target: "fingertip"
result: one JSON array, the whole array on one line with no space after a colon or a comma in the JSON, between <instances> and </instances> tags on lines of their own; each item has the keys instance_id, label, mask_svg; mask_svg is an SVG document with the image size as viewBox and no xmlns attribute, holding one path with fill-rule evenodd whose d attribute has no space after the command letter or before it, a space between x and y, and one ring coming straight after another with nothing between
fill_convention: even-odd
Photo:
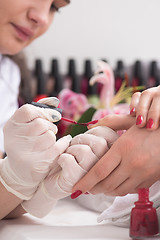
<instances>
[{"instance_id":1,"label":"fingertip","mask_svg":"<svg viewBox=\"0 0 160 240\"><path fill-rule=\"evenodd\" d=\"M144 120L142 115L138 115L138 117L136 119L136 125L140 127L142 127L143 120Z\"/></svg>"},{"instance_id":2,"label":"fingertip","mask_svg":"<svg viewBox=\"0 0 160 240\"><path fill-rule=\"evenodd\" d=\"M82 193L82 191L81 190L78 190L74 191L71 195L71 199L75 199L81 195Z\"/></svg>"},{"instance_id":3,"label":"fingertip","mask_svg":"<svg viewBox=\"0 0 160 240\"><path fill-rule=\"evenodd\" d=\"M86 183L87 181L85 179L85 175L80 179L78 180L72 188L72 194L74 195L75 192L80 190L82 194L89 191L89 189L92 189L87 185L90 185ZM88 181L90 182L90 177Z\"/></svg>"},{"instance_id":4,"label":"fingertip","mask_svg":"<svg viewBox=\"0 0 160 240\"><path fill-rule=\"evenodd\" d=\"M130 114L130 115L134 117L135 115L136 117L136 111L134 106L132 109L131 107Z\"/></svg>"},{"instance_id":5,"label":"fingertip","mask_svg":"<svg viewBox=\"0 0 160 240\"><path fill-rule=\"evenodd\" d=\"M153 130L157 129L158 125L159 124L155 124L153 119L151 118L149 118L147 122L146 127L148 130Z\"/></svg>"},{"instance_id":6,"label":"fingertip","mask_svg":"<svg viewBox=\"0 0 160 240\"><path fill-rule=\"evenodd\" d=\"M100 125L97 124L90 124L86 127L89 129L95 128L96 127Z\"/></svg>"},{"instance_id":7,"label":"fingertip","mask_svg":"<svg viewBox=\"0 0 160 240\"><path fill-rule=\"evenodd\" d=\"M56 125L55 126L53 130L53 133L56 135L58 131L58 129Z\"/></svg>"},{"instance_id":8,"label":"fingertip","mask_svg":"<svg viewBox=\"0 0 160 240\"><path fill-rule=\"evenodd\" d=\"M48 111L49 114L51 114L52 120L52 122L56 122L60 121L62 116L61 117L61 113L53 109L45 109L46 113Z\"/></svg>"}]
</instances>

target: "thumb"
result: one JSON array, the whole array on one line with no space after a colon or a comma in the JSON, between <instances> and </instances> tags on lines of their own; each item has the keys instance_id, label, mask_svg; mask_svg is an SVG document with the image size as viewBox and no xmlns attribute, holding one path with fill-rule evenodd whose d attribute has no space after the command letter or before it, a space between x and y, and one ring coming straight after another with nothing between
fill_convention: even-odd
<instances>
[{"instance_id":1,"label":"thumb","mask_svg":"<svg viewBox=\"0 0 160 240\"><path fill-rule=\"evenodd\" d=\"M53 109L47 108L42 108L34 106L30 104L26 104L24 105L18 109L12 117L12 119L18 123L25 123L30 122L35 119L37 118L41 118L47 120L51 122L56 122L60 120L61 118L61 114L57 111Z\"/></svg>"},{"instance_id":2,"label":"thumb","mask_svg":"<svg viewBox=\"0 0 160 240\"><path fill-rule=\"evenodd\" d=\"M59 99L55 97L46 97L48 98L43 98L38 101L38 103L40 103L45 104L49 106L58 107L59 103Z\"/></svg>"}]
</instances>

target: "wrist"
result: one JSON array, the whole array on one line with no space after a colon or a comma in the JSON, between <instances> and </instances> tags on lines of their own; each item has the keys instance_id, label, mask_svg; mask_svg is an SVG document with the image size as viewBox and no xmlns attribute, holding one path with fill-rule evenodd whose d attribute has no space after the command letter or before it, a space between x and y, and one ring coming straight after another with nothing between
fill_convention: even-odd
<instances>
[{"instance_id":1,"label":"wrist","mask_svg":"<svg viewBox=\"0 0 160 240\"><path fill-rule=\"evenodd\" d=\"M44 217L53 209L56 204L58 200L51 197L49 195L46 189L45 188L43 183L41 183L31 199L27 201L23 201L21 205L25 211L34 216L40 218Z\"/></svg>"},{"instance_id":2,"label":"wrist","mask_svg":"<svg viewBox=\"0 0 160 240\"><path fill-rule=\"evenodd\" d=\"M13 194L19 198L23 200L27 200L31 198L34 192L36 191L37 185L33 184L29 184L24 181L17 176L14 172L10 166L7 156L4 160L3 158L2 161L0 163L0 181L7 190L9 192Z\"/></svg>"}]
</instances>

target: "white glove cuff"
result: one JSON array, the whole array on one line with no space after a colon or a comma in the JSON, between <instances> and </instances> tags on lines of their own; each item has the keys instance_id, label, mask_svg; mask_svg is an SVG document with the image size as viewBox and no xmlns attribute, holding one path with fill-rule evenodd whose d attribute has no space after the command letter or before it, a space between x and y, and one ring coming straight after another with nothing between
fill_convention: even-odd
<instances>
[{"instance_id":1,"label":"white glove cuff","mask_svg":"<svg viewBox=\"0 0 160 240\"><path fill-rule=\"evenodd\" d=\"M32 215L36 217L41 218L45 217L53 208L56 205L57 201L57 200L49 197L45 189L43 182L39 185L39 187L31 199L27 201L24 201L21 205L24 209L27 212Z\"/></svg>"},{"instance_id":2,"label":"white glove cuff","mask_svg":"<svg viewBox=\"0 0 160 240\"><path fill-rule=\"evenodd\" d=\"M13 194L19 198L23 200L28 200L33 196L26 196L20 193L8 186L5 182L1 177L0 175L0 181L4 187L5 187L7 191Z\"/></svg>"},{"instance_id":3,"label":"white glove cuff","mask_svg":"<svg viewBox=\"0 0 160 240\"><path fill-rule=\"evenodd\" d=\"M27 184L17 177L15 173L13 172L8 163L7 156L6 158L1 160L0 163L0 180L3 185L7 190L8 191L15 195L19 198L23 200L29 200L32 196L34 194L25 194L30 191L28 190L30 189L34 189L36 185L28 186L30 184ZM32 191L33 193L33 190Z\"/></svg>"}]
</instances>

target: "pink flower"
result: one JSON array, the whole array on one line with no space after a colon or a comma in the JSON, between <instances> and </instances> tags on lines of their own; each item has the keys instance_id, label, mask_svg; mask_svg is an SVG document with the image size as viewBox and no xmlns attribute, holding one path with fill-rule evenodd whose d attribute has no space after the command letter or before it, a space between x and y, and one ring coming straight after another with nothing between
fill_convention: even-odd
<instances>
[{"instance_id":1,"label":"pink flower","mask_svg":"<svg viewBox=\"0 0 160 240\"><path fill-rule=\"evenodd\" d=\"M85 95L76 93L72 91L69 89L64 89L59 93L58 97L60 101L60 105L59 106L63 111L62 115L67 118L77 121L81 116L88 108L89 106L87 97Z\"/></svg>"},{"instance_id":2,"label":"pink flower","mask_svg":"<svg viewBox=\"0 0 160 240\"><path fill-rule=\"evenodd\" d=\"M124 103L125 104L118 104L113 107L114 108L104 109L98 109L94 114L92 118L92 120L98 120L106 116L106 115L113 114L129 114L130 108L129 110L129 105Z\"/></svg>"},{"instance_id":3,"label":"pink flower","mask_svg":"<svg viewBox=\"0 0 160 240\"><path fill-rule=\"evenodd\" d=\"M100 109L97 110L94 114L92 118L92 120L98 120L110 114L129 114L129 104L126 103L116 104L111 107L111 102L114 97L114 93L115 81L113 71L111 67L110 67L108 63L102 61L98 61L97 67L97 71L96 71L94 76L90 79L90 84L92 85L97 82L103 84L100 94ZM120 135L125 131L121 131L117 133Z\"/></svg>"},{"instance_id":4,"label":"pink flower","mask_svg":"<svg viewBox=\"0 0 160 240\"><path fill-rule=\"evenodd\" d=\"M98 61L97 66L97 70L94 75L90 80L90 85L94 85L97 82L102 84L100 95L100 103L102 108L109 108L110 102L114 95L114 91L115 85L114 87L115 82L114 75L113 71L109 64L103 61Z\"/></svg>"},{"instance_id":5,"label":"pink flower","mask_svg":"<svg viewBox=\"0 0 160 240\"><path fill-rule=\"evenodd\" d=\"M92 122L94 120L98 120L106 116L107 115L114 113L113 112L109 110L105 109L100 109L98 110L94 113L94 114L92 118Z\"/></svg>"}]
</instances>

